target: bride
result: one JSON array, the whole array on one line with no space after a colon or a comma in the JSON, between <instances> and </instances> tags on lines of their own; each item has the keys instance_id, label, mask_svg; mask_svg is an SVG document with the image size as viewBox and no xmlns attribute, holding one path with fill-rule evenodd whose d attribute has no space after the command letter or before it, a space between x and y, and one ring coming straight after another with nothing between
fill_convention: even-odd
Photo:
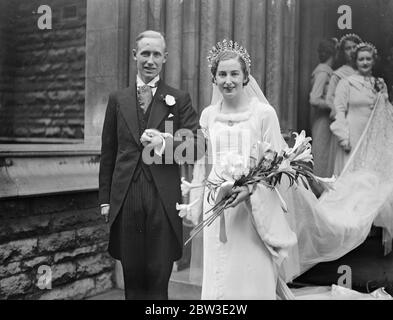
<instances>
[{"instance_id":1,"label":"bride","mask_svg":"<svg viewBox=\"0 0 393 320\"><path fill-rule=\"evenodd\" d=\"M224 214L211 225L204 229L202 299L275 299L278 276L278 268L288 248L296 243L296 236L285 219L277 193L259 185L253 190L243 187L237 189L232 199L231 208L225 210ZM243 169L247 168L255 145L260 141L268 142L275 151L280 151L285 144L281 135L278 119L275 110L269 105L261 92L261 98L265 103L261 102L255 94L250 94L257 85L255 81L250 75L250 59L246 50L233 43L224 40L210 56L211 70L215 87L212 104L204 109L201 115L200 124L205 133L210 144L212 169L206 175L209 181L213 181L226 174L225 163L236 161ZM206 190L203 203L204 213L212 207L207 198ZM195 198L195 194L191 194L191 199ZM208 215L202 218L207 219Z\"/></svg>"},{"instance_id":2,"label":"bride","mask_svg":"<svg viewBox=\"0 0 393 320\"><path fill-rule=\"evenodd\" d=\"M392 220L392 180L361 165L364 161L349 161L347 168L335 184L335 190L324 195L319 199L301 185L289 188L285 180L279 188L280 194L260 185L253 188L238 188L232 198L231 208L225 210L224 214L203 230L203 266L202 299L276 299L278 293L280 298L295 298L285 284L317 263L337 259L359 245L365 240L374 220L391 232ZM235 43L223 40L210 54L209 59L214 85L212 103L202 111L200 123L210 144L210 154L200 163L195 165L189 205L186 211L186 218L196 223L201 217L201 212L206 212L214 205L208 201L208 188L197 188L207 178L210 182L226 174L226 164L234 161L242 168L249 167L255 144L259 142L269 143L272 149L279 151L287 146L281 135L279 123L274 109L270 106L256 82L250 74L250 58L246 50ZM384 107L380 98L364 134L373 138L362 139L352 156L359 160L366 156L371 144L376 143L379 148L388 148L378 134L372 119L378 118L378 125L385 120L383 134L393 138L393 109ZM283 213L280 197L285 199L289 213ZM385 170L386 157L380 151L378 161L382 161ZM208 215L203 214L202 219L207 219ZM362 207L358 206L360 200Z\"/></svg>"}]
</instances>

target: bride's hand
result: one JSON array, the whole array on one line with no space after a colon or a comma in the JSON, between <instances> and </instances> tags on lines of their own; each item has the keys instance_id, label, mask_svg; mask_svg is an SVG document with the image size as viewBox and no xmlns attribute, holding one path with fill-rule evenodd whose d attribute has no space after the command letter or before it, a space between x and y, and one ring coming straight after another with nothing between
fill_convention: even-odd
<instances>
[{"instance_id":1,"label":"bride's hand","mask_svg":"<svg viewBox=\"0 0 393 320\"><path fill-rule=\"evenodd\" d=\"M241 202L249 198L250 194L249 189L245 186L241 186L243 187L237 187L233 189L233 192L231 196L228 200L227 203L227 207L235 207Z\"/></svg>"}]
</instances>

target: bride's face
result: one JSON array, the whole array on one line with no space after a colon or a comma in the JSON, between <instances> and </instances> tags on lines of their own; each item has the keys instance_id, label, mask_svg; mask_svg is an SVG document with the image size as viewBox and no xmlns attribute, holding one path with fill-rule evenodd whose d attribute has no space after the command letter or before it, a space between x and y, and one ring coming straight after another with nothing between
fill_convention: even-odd
<instances>
[{"instance_id":1,"label":"bride's face","mask_svg":"<svg viewBox=\"0 0 393 320\"><path fill-rule=\"evenodd\" d=\"M242 70L240 62L235 58L231 59L220 61L218 65L215 79L218 87L224 98L233 98L239 95L243 89L243 84L245 80L244 74Z\"/></svg>"}]
</instances>

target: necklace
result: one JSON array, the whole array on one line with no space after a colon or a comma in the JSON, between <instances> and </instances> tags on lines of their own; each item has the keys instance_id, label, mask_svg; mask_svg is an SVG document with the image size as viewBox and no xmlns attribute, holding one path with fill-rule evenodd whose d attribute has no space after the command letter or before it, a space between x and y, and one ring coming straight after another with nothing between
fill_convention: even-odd
<instances>
[{"instance_id":1,"label":"necklace","mask_svg":"<svg viewBox=\"0 0 393 320\"><path fill-rule=\"evenodd\" d=\"M231 127L233 126L235 122L243 120L242 118L243 118L245 113L248 113L249 109L248 107L243 110L237 110L233 112L229 112L227 113L223 112L223 100L220 105L220 113L224 119L225 117L226 119L227 125Z\"/></svg>"}]
</instances>

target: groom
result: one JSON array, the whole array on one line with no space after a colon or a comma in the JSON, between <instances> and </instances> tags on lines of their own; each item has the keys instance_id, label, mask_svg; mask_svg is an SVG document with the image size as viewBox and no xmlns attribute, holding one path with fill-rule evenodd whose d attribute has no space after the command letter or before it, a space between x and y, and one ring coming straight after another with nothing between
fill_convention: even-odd
<instances>
[{"instance_id":1,"label":"groom","mask_svg":"<svg viewBox=\"0 0 393 320\"><path fill-rule=\"evenodd\" d=\"M181 201L179 167L172 157L177 146L186 143L191 144L192 148L204 151L203 139L197 136L198 117L192 106L189 94L169 86L164 83L159 74L167 58L165 39L160 32L147 30L138 35L133 55L137 68L137 74L131 76L130 87L110 94L106 111L102 135L102 144L99 177L99 199L102 215L109 220L110 232L109 246L108 250L112 257L122 262L126 299L168 299L168 284L174 261L181 257L183 244L182 229L182 221L176 210L176 203ZM191 136L184 142L175 134L178 129L187 129ZM164 132L167 127L173 127L171 134ZM151 163L153 157L156 161Z\"/></svg>"}]
</instances>

